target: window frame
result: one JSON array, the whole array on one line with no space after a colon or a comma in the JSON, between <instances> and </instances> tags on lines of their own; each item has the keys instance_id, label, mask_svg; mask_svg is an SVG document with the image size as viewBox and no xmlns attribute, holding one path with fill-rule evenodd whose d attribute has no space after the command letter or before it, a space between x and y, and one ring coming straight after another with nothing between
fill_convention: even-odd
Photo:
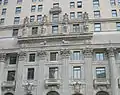
<instances>
[{"instance_id":1,"label":"window frame","mask_svg":"<svg viewBox=\"0 0 120 95\"><path fill-rule=\"evenodd\" d=\"M101 23L94 23L94 31L97 32L101 32ZM97 24L97 28L96 26ZM99 24L99 28L98 26Z\"/></svg>"},{"instance_id":2,"label":"window frame","mask_svg":"<svg viewBox=\"0 0 120 95\"><path fill-rule=\"evenodd\" d=\"M53 25L52 28L52 34L58 34L58 32L59 28L58 30L59 26L57 25Z\"/></svg>"},{"instance_id":3,"label":"window frame","mask_svg":"<svg viewBox=\"0 0 120 95\"><path fill-rule=\"evenodd\" d=\"M31 62L35 62L36 60L36 53L29 53L29 57L28 58L29 60L27 61Z\"/></svg>"},{"instance_id":4,"label":"window frame","mask_svg":"<svg viewBox=\"0 0 120 95\"><path fill-rule=\"evenodd\" d=\"M31 12L35 12L36 10L36 5L32 5L31 8Z\"/></svg>"},{"instance_id":5,"label":"window frame","mask_svg":"<svg viewBox=\"0 0 120 95\"><path fill-rule=\"evenodd\" d=\"M14 70L8 70L7 75L7 81L15 81L15 79L16 71Z\"/></svg>"},{"instance_id":6,"label":"window frame","mask_svg":"<svg viewBox=\"0 0 120 95\"><path fill-rule=\"evenodd\" d=\"M70 12L70 19L75 19L75 12Z\"/></svg>"},{"instance_id":7,"label":"window frame","mask_svg":"<svg viewBox=\"0 0 120 95\"><path fill-rule=\"evenodd\" d=\"M101 78L105 79L106 77L106 67L96 67L96 78L99 79L100 78L101 80ZM102 68L104 72L104 76L101 76L97 74L99 72L100 74L102 70L101 70Z\"/></svg>"},{"instance_id":8,"label":"window frame","mask_svg":"<svg viewBox=\"0 0 120 95\"><path fill-rule=\"evenodd\" d=\"M49 67L49 79L58 79L59 77L59 68L57 67ZM51 74L54 73L53 75ZM51 75L52 75L52 76L51 77Z\"/></svg>"},{"instance_id":9,"label":"window frame","mask_svg":"<svg viewBox=\"0 0 120 95\"><path fill-rule=\"evenodd\" d=\"M75 2L70 2L70 8L75 8Z\"/></svg>"},{"instance_id":10,"label":"window frame","mask_svg":"<svg viewBox=\"0 0 120 95\"><path fill-rule=\"evenodd\" d=\"M14 17L14 24L19 24L20 22L20 17Z\"/></svg>"},{"instance_id":11,"label":"window frame","mask_svg":"<svg viewBox=\"0 0 120 95\"><path fill-rule=\"evenodd\" d=\"M21 7L16 7L15 14L20 14L21 12Z\"/></svg>"},{"instance_id":12,"label":"window frame","mask_svg":"<svg viewBox=\"0 0 120 95\"><path fill-rule=\"evenodd\" d=\"M117 10L112 10L112 17L117 17Z\"/></svg>"},{"instance_id":13,"label":"window frame","mask_svg":"<svg viewBox=\"0 0 120 95\"><path fill-rule=\"evenodd\" d=\"M94 17L96 18L100 17L100 10L96 10L95 12L94 10Z\"/></svg>"},{"instance_id":14,"label":"window frame","mask_svg":"<svg viewBox=\"0 0 120 95\"><path fill-rule=\"evenodd\" d=\"M73 79L81 79L81 77L82 71L81 73L82 69L81 71L81 66L73 66Z\"/></svg>"},{"instance_id":15,"label":"window frame","mask_svg":"<svg viewBox=\"0 0 120 95\"><path fill-rule=\"evenodd\" d=\"M27 71L27 80L34 80L35 74L35 68L28 68Z\"/></svg>"}]
</instances>

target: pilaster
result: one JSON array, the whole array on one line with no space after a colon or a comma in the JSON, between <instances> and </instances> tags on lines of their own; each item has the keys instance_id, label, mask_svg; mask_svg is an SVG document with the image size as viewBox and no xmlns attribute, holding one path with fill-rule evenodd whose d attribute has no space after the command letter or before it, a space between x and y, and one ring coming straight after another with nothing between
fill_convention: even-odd
<instances>
[{"instance_id":1,"label":"pilaster","mask_svg":"<svg viewBox=\"0 0 120 95\"><path fill-rule=\"evenodd\" d=\"M6 54L5 53L1 53L0 56L0 95L2 95L1 86L2 81L3 83L3 78L4 70L5 62Z\"/></svg>"},{"instance_id":2,"label":"pilaster","mask_svg":"<svg viewBox=\"0 0 120 95\"><path fill-rule=\"evenodd\" d=\"M45 82L44 75L44 65L46 61L47 52L44 50L39 51L37 52L38 62L37 74L38 76L37 75L37 80L38 80L40 85L37 85L37 95L41 94L39 95L41 95L45 94L43 93L45 88L44 87L45 83L44 80Z\"/></svg>"},{"instance_id":3,"label":"pilaster","mask_svg":"<svg viewBox=\"0 0 120 95\"><path fill-rule=\"evenodd\" d=\"M63 85L63 89L62 87L63 91L63 95L70 95L71 93L69 91L69 60L70 54L70 50L66 49L64 49L60 51L61 56L62 70L61 75L62 73Z\"/></svg>"},{"instance_id":4,"label":"pilaster","mask_svg":"<svg viewBox=\"0 0 120 95\"><path fill-rule=\"evenodd\" d=\"M84 55L85 67L85 76L86 90L86 95L93 95L93 80L92 67L92 52L93 52L92 48L88 48L88 47L83 50Z\"/></svg>"},{"instance_id":5,"label":"pilaster","mask_svg":"<svg viewBox=\"0 0 120 95\"><path fill-rule=\"evenodd\" d=\"M118 89L118 80L117 82L118 77L119 77L117 68L116 64L115 55L115 51L116 49L111 47L109 48L107 48L108 55L109 61L110 72L111 84L112 95L119 95L118 92L119 94Z\"/></svg>"},{"instance_id":6,"label":"pilaster","mask_svg":"<svg viewBox=\"0 0 120 95\"><path fill-rule=\"evenodd\" d=\"M16 72L17 77L15 78L17 78L16 81L16 88L15 95L20 95L26 93L24 92L23 81L23 76L24 72L23 74L24 64L26 63L27 53L24 51L20 51L19 53L18 64L18 68Z\"/></svg>"}]
</instances>

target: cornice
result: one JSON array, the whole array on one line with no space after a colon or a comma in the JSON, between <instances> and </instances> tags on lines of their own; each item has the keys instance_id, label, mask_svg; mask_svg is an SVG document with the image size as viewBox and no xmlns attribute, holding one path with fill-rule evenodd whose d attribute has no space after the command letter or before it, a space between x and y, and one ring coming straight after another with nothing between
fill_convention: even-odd
<instances>
[{"instance_id":1,"label":"cornice","mask_svg":"<svg viewBox=\"0 0 120 95\"><path fill-rule=\"evenodd\" d=\"M90 19L89 18L88 23L101 22L116 22L120 21L120 18L99 18L95 19ZM23 26L23 24L18 24L20 25L2 25L1 24L0 29L8 29L15 28L19 28ZM68 24L79 23L83 23L83 20L81 19L72 19L74 20L69 20ZM59 22L48 22L44 24L46 25L59 24L63 24L63 22L61 21L57 21ZM29 23L28 26L29 27L36 26L40 26L41 24L42 23L34 22L33 23Z\"/></svg>"}]
</instances>

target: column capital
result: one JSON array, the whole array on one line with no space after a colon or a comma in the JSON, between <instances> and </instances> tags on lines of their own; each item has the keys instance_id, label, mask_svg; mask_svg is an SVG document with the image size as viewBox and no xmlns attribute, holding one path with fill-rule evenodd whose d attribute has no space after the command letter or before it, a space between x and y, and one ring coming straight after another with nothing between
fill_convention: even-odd
<instances>
[{"instance_id":1,"label":"column capital","mask_svg":"<svg viewBox=\"0 0 120 95\"><path fill-rule=\"evenodd\" d=\"M116 49L117 48L110 47L108 49L107 47L107 52L109 57L114 57L115 56L114 53Z\"/></svg>"},{"instance_id":2,"label":"column capital","mask_svg":"<svg viewBox=\"0 0 120 95\"><path fill-rule=\"evenodd\" d=\"M0 62L4 62L6 57L6 54L4 53L0 53Z\"/></svg>"},{"instance_id":3,"label":"column capital","mask_svg":"<svg viewBox=\"0 0 120 95\"><path fill-rule=\"evenodd\" d=\"M70 56L71 52L69 49L61 49L60 52L61 55L65 57L66 57Z\"/></svg>"},{"instance_id":4,"label":"column capital","mask_svg":"<svg viewBox=\"0 0 120 95\"><path fill-rule=\"evenodd\" d=\"M83 48L84 57L87 58L91 58L92 56L93 49L88 47L87 46L84 50Z\"/></svg>"},{"instance_id":5,"label":"column capital","mask_svg":"<svg viewBox=\"0 0 120 95\"><path fill-rule=\"evenodd\" d=\"M24 51L20 51L19 54L19 61L21 61L25 60L25 58L27 55L28 54Z\"/></svg>"}]
</instances>

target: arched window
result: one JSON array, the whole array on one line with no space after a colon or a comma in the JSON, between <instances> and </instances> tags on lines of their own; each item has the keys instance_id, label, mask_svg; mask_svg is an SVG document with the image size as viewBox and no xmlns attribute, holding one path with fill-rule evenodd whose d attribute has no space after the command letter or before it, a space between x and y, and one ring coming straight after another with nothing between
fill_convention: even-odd
<instances>
[{"instance_id":1,"label":"arched window","mask_svg":"<svg viewBox=\"0 0 120 95\"><path fill-rule=\"evenodd\" d=\"M46 94L48 95L59 95L59 93L55 91L51 91Z\"/></svg>"},{"instance_id":2,"label":"arched window","mask_svg":"<svg viewBox=\"0 0 120 95\"><path fill-rule=\"evenodd\" d=\"M5 93L5 95L13 95L13 94L9 92L10 93Z\"/></svg>"},{"instance_id":3,"label":"arched window","mask_svg":"<svg viewBox=\"0 0 120 95\"><path fill-rule=\"evenodd\" d=\"M96 95L109 95L108 92L103 91L99 91L99 93L98 91Z\"/></svg>"}]
</instances>

